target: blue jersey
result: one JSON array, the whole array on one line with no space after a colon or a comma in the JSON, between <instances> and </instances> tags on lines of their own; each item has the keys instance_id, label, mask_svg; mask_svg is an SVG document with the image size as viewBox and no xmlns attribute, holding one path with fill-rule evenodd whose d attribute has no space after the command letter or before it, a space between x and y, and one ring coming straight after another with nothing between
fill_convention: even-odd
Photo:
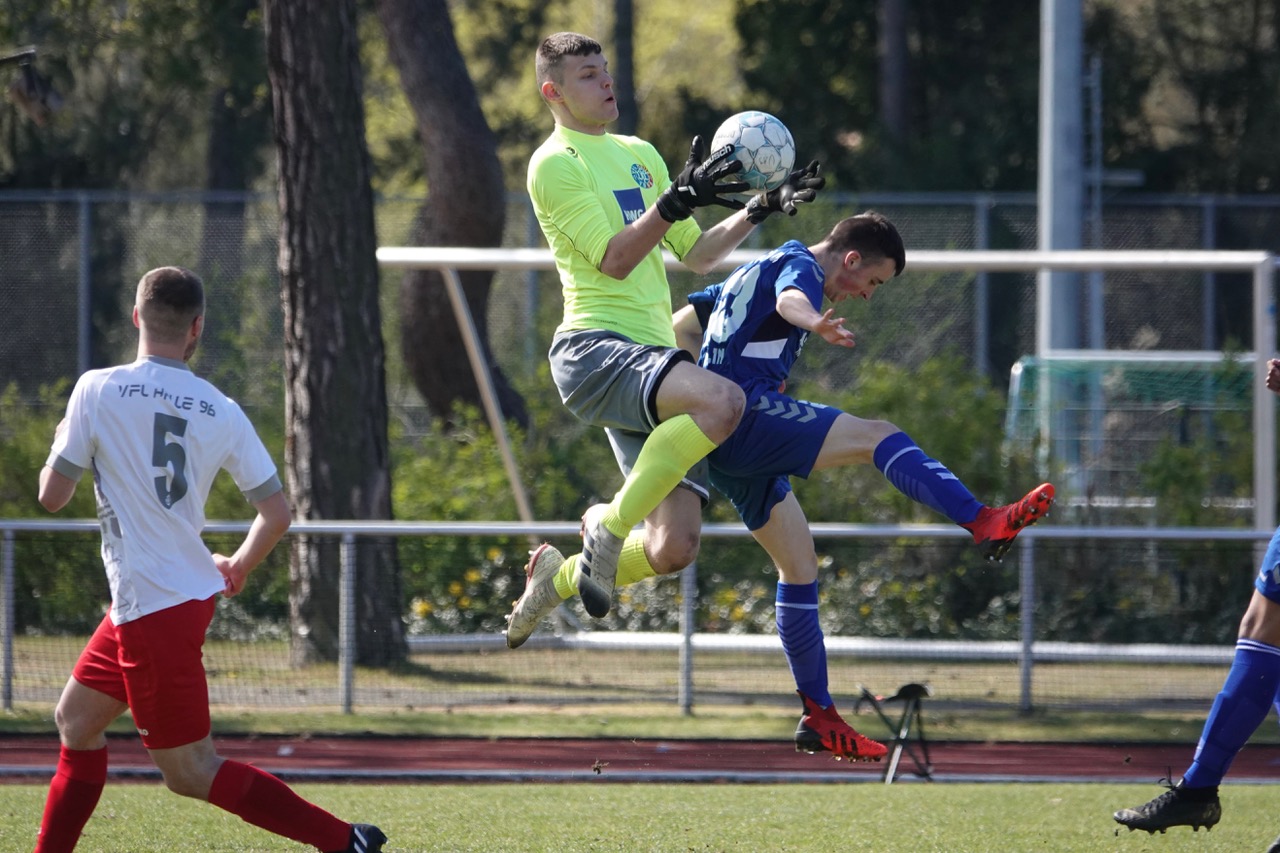
<instances>
[{"instance_id":1,"label":"blue jersey","mask_svg":"<svg viewBox=\"0 0 1280 853\"><path fill-rule=\"evenodd\" d=\"M810 333L789 323L777 313L777 298L785 289L794 288L802 291L816 310L821 310L825 274L807 246L793 239L762 257L738 268L727 280L690 295L689 300L697 310L705 330L699 360L700 365L735 382L747 392L748 398L763 389L776 390L782 386Z\"/></svg>"},{"instance_id":2,"label":"blue jersey","mask_svg":"<svg viewBox=\"0 0 1280 853\"><path fill-rule=\"evenodd\" d=\"M733 434L707 456L712 484L730 499L750 530L757 530L768 521L772 509L791 492L789 476L808 477L832 425L842 413L838 409L792 398L780 391L809 334L788 322L777 313L777 297L788 287L803 291L815 310L821 310L825 274L810 250L798 241L790 241L768 254L737 269L726 281L688 296L705 330L698 364L740 385L747 396L743 417Z\"/></svg>"}]
</instances>

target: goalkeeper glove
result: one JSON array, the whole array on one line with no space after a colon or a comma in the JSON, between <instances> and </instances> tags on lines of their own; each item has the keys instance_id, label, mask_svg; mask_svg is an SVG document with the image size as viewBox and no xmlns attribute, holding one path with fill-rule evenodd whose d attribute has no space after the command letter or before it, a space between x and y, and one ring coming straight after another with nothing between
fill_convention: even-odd
<instances>
[{"instance_id":1,"label":"goalkeeper glove","mask_svg":"<svg viewBox=\"0 0 1280 853\"><path fill-rule=\"evenodd\" d=\"M820 164L815 159L804 169L791 172L782 184L775 189L755 196L746 204L747 218L751 224L759 224L774 212L785 212L793 217L797 212L796 205L800 203L808 203L814 200L818 191L825 185L825 178L820 175Z\"/></svg>"},{"instance_id":2,"label":"goalkeeper glove","mask_svg":"<svg viewBox=\"0 0 1280 853\"><path fill-rule=\"evenodd\" d=\"M697 207L719 205L735 210L745 207L741 201L723 197L721 193L737 193L750 190L746 182L736 181L718 183L722 179L742 170L743 164L735 159L730 159L734 149L730 143L706 156L703 137L694 136L689 157L684 168L674 181L657 199L656 206L662 218L671 223L689 218Z\"/></svg>"}]
</instances>

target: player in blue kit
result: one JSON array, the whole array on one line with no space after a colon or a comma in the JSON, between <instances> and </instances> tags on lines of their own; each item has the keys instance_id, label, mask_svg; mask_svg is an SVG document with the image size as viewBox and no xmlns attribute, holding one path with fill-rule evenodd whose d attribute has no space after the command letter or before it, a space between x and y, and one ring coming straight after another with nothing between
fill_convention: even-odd
<instances>
[{"instance_id":1,"label":"player in blue kit","mask_svg":"<svg viewBox=\"0 0 1280 853\"><path fill-rule=\"evenodd\" d=\"M780 577L776 602L778 631L805 708L795 737L797 749L863 760L881 758L887 748L855 732L838 714L828 691L825 649L818 619L817 560L811 532L787 478L834 466L871 462L905 495L934 509L969 531L988 559L1001 559L1021 529L1045 515L1054 500L1054 486L1043 483L1015 504L993 508L980 503L945 466L925 455L906 434L889 422L860 419L832 407L791 398L781 391L807 337L814 333L833 345L853 347L853 335L831 309L820 311L824 297L835 304L851 296L869 300L877 288L905 268L905 250L896 228L879 214L869 213L841 220L819 244L809 248L794 240L735 271L728 280L695 294L673 319L678 346L697 356L700 365L742 387L747 402L737 430L707 456L711 483L732 500L748 527L778 566ZM557 564L555 548L545 544L535 552L531 565L548 553Z\"/></svg>"},{"instance_id":2,"label":"player in blue kit","mask_svg":"<svg viewBox=\"0 0 1280 853\"><path fill-rule=\"evenodd\" d=\"M777 628L805 710L796 734L796 748L811 752L826 750L844 758L879 758L886 748L859 735L839 717L829 693L825 650L818 615L817 559L809 525L788 481L791 476L807 477L811 471L857 463L873 463L896 489L967 529L988 559L1001 559L1020 530L1044 516L1055 498L1052 484L1041 484L1015 504L993 508L978 501L952 472L922 451L907 434L888 421L861 419L832 407L791 398L782 389L807 338L814 333L832 345L854 347L854 336L832 307L822 311L824 297L834 304L851 297L870 300L878 287L904 270L905 252L898 230L880 214L870 212L840 220L823 240L811 248L792 240L761 258L739 267L727 280L692 295L673 320L681 347L699 354L699 365L734 381L745 391L747 407L736 431L708 456L711 484L731 500L751 532L777 565L780 577L776 599Z\"/></svg>"},{"instance_id":3,"label":"player in blue kit","mask_svg":"<svg viewBox=\"0 0 1280 853\"><path fill-rule=\"evenodd\" d=\"M1132 830L1163 831L1172 826L1213 827L1221 818L1219 786L1235 758L1267 716L1274 704L1280 711L1280 528L1271 539L1254 582L1254 591L1241 621L1232 665L1206 719L1191 765L1177 784L1145 804L1115 812L1114 820ZM1265 381L1267 389L1280 394L1280 360L1270 359ZM1280 838L1276 838L1267 853L1280 853Z\"/></svg>"}]
</instances>

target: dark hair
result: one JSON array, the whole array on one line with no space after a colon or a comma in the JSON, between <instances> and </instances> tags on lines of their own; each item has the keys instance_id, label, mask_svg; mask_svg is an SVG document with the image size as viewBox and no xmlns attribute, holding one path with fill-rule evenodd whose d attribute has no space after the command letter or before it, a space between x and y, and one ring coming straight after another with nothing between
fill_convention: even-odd
<instances>
[{"instance_id":1,"label":"dark hair","mask_svg":"<svg viewBox=\"0 0 1280 853\"><path fill-rule=\"evenodd\" d=\"M184 268L170 266L153 269L142 277L137 287L136 302L141 319L146 325L149 333L159 340L168 341L179 341L183 339L193 320L204 313L205 304L203 283L196 274Z\"/></svg>"},{"instance_id":2,"label":"dark hair","mask_svg":"<svg viewBox=\"0 0 1280 853\"><path fill-rule=\"evenodd\" d=\"M559 32L546 37L538 47L535 60L536 81L538 85L549 80L558 84L563 82L560 73L563 60L565 56L587 56L602 53L602 47L599 42L588 36L572 32Z\"/></svg>"},{"instance_id":3,"label":"dark hair","mask_svg":"<svg viewBox=\"0 0 1280 853\"><path fill-rule=\"evenodd\" d=\"M894 225L879 212L868 211L863 213L843 219L835 225L825 239L837 252L857 251L865 258L874 261L887 258L894 262L895 276L901 273L905 266L905 251L902 239Z\"/></svg>"}]
</instances>

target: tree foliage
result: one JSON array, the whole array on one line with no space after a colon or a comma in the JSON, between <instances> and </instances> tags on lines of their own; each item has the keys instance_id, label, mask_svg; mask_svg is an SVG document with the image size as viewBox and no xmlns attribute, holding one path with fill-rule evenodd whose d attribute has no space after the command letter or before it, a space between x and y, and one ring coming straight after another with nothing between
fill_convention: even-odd
<instances>
[{"instance_id":1,"label":"tree foliage","mask_svg":"<svg viewBox=\"0 0 1280 853\"><path fill-rule=\"evenodd\" d=\"M905 3L907 136L896 141L887 133L880 101L879 0L826 4L797 0L707 0L694 15L674 0L635 4L635 75L640 132L676 163L694 132L710 133L726 113L747 107L774 110L796 133L803 156L823 157L839 187L860 190L1026 190L1034 187L1039 63L1039 5L976 0L964 3ZM243 122L259 122L268 107L254 0L124 0L12 0L0 20L0 45L36 44L39 66L64 96L64 107L41 129L10 108L0 112L0 187L186 188L203 183L215 98L221 91ZM1226 192L1274 192L1272 143L1280 126L1280 12L1275 0L1241 3L1224 0L1100 0L1085 5L1086 53L1102 57L1106 165L1144 170L1148 189ZM528 155L551 126L533 86L532 53L541 36L558 29L588 30L611 48L612 6L593 0L502 0L478 4L449 4L448 14L497 146L507 189L520 190ZM359 22L375 186L384 191L423 193L426 189L417 124L399 91L372 2L364 2ZM248 133L235 144L250 185L265 167L263 134Z\"/></svg>"},{"instance_id":2,"label":"tree foliage","mask_svg":"<svg viewBox=\"0 0 1280 853\"><path fill-rule=\"evenodd\" d=\"M390 51L421 139L428 191L410 238L415 245L496 247L502 244L506 208L502 174L495 143L455 40L444 0L379 0L376 4ZM447 416L457 403L481 405L481 390L472 370L459 369L460 356L468 350L441 272L415 269L404 274L400 286L399 334L402 357L419 393L435 413ZM494 271L461 271L462 294L475 321L480 356L489 367L496 397L503 413L520 424L526 421L524 404L489 353L486 315Z\"/></svg>"},{"instance_id":3,"label":"tree foliage","mask_svg":"<svg viewBox=\"0 0 1280 853\"><path fill-rule=\"evenodd\" d=\"M243 117L261 113L267 104L265 70L261 61L260 20L249 0L159 0L112 2L101 0L12 0L0 20L0 45L33 44L38 48L37 64L62 96L63 106L45 127L36 127L12 110L0 110L0 135L11 144L0 147L0 187L183 189L204 185L206 144L214 93L224 91L224 103ZM246 174L255 175L263 169L267 130L261 124L257 133L242 140L237 155Z\"/></svg>"}]
</instances>

